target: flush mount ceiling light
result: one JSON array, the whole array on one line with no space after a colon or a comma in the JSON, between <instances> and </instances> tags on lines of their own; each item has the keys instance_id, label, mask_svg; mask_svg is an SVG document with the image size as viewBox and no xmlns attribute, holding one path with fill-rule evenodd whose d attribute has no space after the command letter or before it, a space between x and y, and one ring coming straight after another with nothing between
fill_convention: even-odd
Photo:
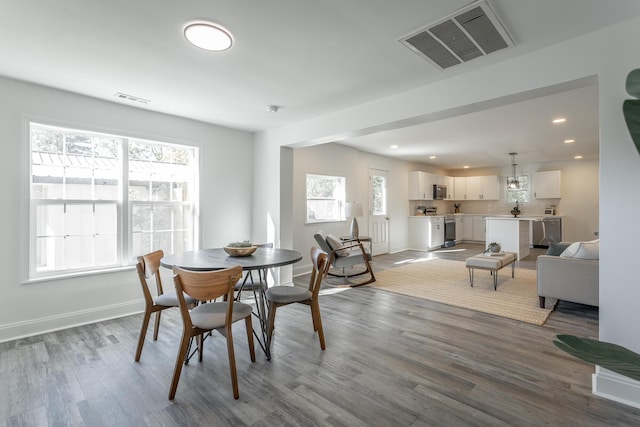
<instances>
[{"instance_id":1,"label":"flush mount ceiling light","mask_svg":"<svg viewBox=\"0 0 640 427\"><path fill-rule=\"evenodd\" d=\"M227 30L216 24L202 21L204 22L195 22L186 26L184 30L184 35L187 40L195 46L208 51L223 51L228 49L232 46L233 40L232 36Z\"/></svg>"},{"instance_id":2,"label":"flush mount ceiling light","mask_svg":"<svg viewBox=\"0 0 640 427\"><path fill-rule=\"evenodd\" d=\"M516 168L517 164L515 158L516 154L518 153L513 152L508 154L511 156L512 168L512 176L508 177L507 180L507 188L513 190L519 189L520 188L520 184L517 177Z\"/></svg>"}]
</instances>

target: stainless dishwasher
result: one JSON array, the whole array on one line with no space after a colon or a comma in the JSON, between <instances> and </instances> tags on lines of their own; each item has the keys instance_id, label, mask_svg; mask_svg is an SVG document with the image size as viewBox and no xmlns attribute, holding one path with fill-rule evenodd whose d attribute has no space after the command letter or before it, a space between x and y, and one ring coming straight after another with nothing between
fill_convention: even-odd
<instances>
[{"instance_id":1,"label":"stainless dishwasher","mask_svg":"<svg viewBox=\"0 0 640 427\"><path fill-rule=\"evenodd\" d=\"M548 247L550 243L559 243L562 239L562 218L547 217L541 219L532 221L532 241L533 247L543 248Z\"/></svg>"}]
</instances>

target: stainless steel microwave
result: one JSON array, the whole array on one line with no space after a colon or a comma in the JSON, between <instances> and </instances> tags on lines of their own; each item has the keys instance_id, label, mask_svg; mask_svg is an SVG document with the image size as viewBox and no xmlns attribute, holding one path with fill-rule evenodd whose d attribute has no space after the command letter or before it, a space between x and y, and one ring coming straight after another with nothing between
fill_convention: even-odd
<instances>
[{"instance_id":1,"label":"stainless steel microwave","mask_svg":"<svg viewBox=\"0 0 640 427\"><path fill-rule=\"evenodd\" d=\"M433 187L433 199L436 200L445 200L447 197L447 189L446 185L440 185L434 184Z\"/></svg>"}]
</instances>

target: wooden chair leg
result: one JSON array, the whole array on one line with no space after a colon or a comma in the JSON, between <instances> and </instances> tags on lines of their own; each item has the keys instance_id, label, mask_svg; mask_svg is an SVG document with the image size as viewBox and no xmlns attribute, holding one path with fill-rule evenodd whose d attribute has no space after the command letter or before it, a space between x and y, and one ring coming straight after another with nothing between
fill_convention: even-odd
<instances>
[{"instance_id":1,"label":"wooden chair leg","mask_svg":"<svg viewBox=\"0 0 640 427\"><path fill-rule=\"evenodd\" d=\"M169 393L169 400L173 400L175 396L184 360L186 359L189 343L191 337L184 330L181 342L177 357L172 380Z\"/></svg>"},{"instance_id":2,"label":"wooden chair leg","mask_svg":"<svg viewBox=\"0 0 640 427\"><path fill-rule=\"evenodd\" d=\"M311 307L312 315L314 320L314 324L318 333L319 337L320 345L322 350L325 350L325 341L324 337L322 324L319 304L315 303L316 304L312 303Z\"/></svg>"},{"instance_id":3,"label":"wooden chair leg","mask_svg":"<svg viewBox=\"0 0 640 427\"><path fill-rule=\"evenodd\" d=\"M153 340L156 341L157 341L159 331L161 314L162 311L160 310L156 312L155 320L154 331Z\"/></svg>"},{"instance_id":4,"label":"wooden chair leg","mask_svg":"<svg viewBox=\"0 0 640 427\"><path fill-rule=\"evenodd\" d=\"M237 377L235 358L232 333L231 329L231 325L226 326L226 338L227 342L229 363L233 392L234 399L239 399L239 393Z\"/></svg>"},{"instance_id":5,"label":"wooden chair leg","mask_svg":"<svg viewBox=\"0 0 640 427\"><path fill-rule=\"evenodd\" d=\"M146 309L144 315L142 324L139 338L136 352L135 357L135 361L137 362L140 360L141 354L146 336L147 328L148 330L148 325L150 320L151 312L150 310Z\"/></svg>"},{"instance_id":6,"label":"wooden chair leg","mask_svg":"<svg viewBox=\"0 0 640 427\"><path fill-rule=\"evenodd\" d=\"M251 361L255 362L256 358L255 357L255 349L253 335L252 320L251 315L245 318L245 324L248 341L248 344L250 353Z\"/></svg>"}]
</instances>

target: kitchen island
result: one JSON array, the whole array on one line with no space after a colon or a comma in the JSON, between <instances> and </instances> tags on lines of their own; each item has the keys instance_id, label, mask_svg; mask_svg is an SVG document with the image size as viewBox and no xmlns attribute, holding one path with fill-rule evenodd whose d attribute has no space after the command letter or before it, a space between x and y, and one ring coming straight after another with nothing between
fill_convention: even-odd
<instances>
[{"instance_id":1,"label":"kitchen island","mask_svg":"<svg viewBox=\"0 0 640 427\"><path fill-rule=\"evenodd\" d=\"M502 251L517 253L517 260L525 258L530 255L529 239L530 233L531 221L538 219L534 217L492 216L486 217L486 239L487 245L492 242L499 243Z\"/></svg>"}]
</instances>

